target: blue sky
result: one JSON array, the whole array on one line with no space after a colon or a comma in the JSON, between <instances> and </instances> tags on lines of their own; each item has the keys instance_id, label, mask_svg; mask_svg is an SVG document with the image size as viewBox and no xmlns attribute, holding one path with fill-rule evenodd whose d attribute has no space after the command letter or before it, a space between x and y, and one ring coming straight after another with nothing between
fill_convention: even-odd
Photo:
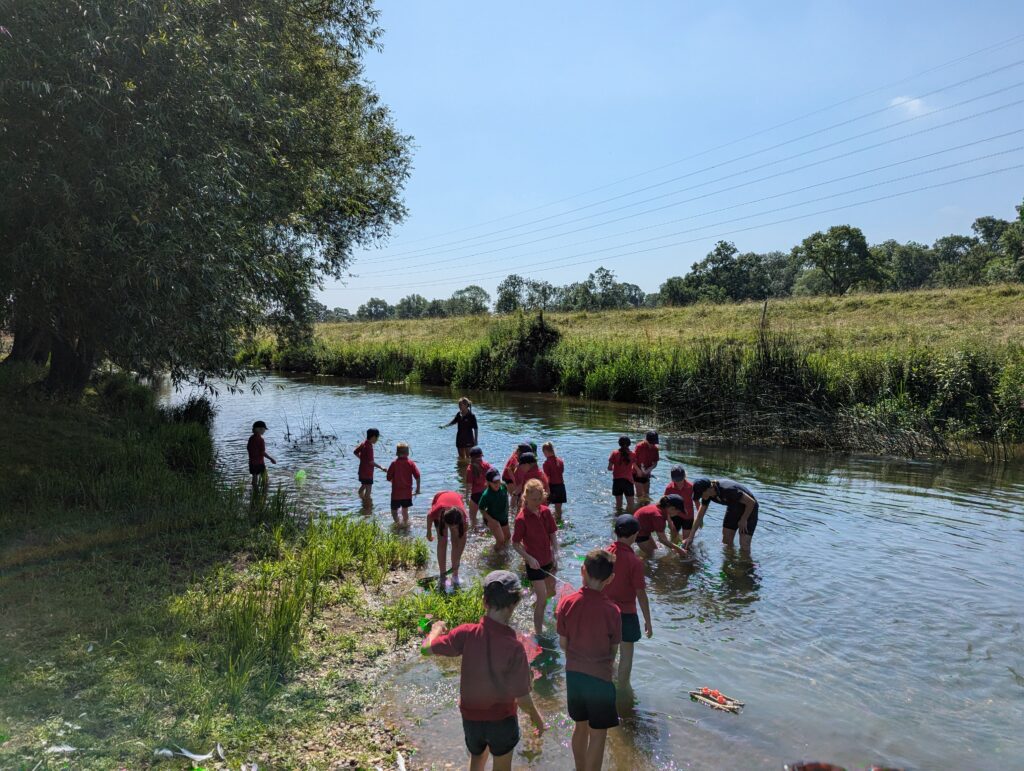
<instances>
[{"instance_id":1,"label":"blue sky","mask_svg":"<svg viewBox=\"0 0 1024 771\"><path fill-rule=\"evenodd\" d=\"M891 238L928 242L952 232L966 233L975 217L989 214L1011 219L1024 191L1024 157L1024 3L1016 2L582 2L481 2L380 0L383 52L368 55L367 71L401 130L414 136L413 170L404 195L410 213L383 248L356 253L347 282L330 282L319 295L324 304L355 309L372 295L393 302L414 291L433 299L475 282L491 291L510 272L562 284L582 279L601 264L650 292L703 257L720 238L734 241L741 251L787 250L813 231L846 222L862 228L871 243ZM875 203L850 204L906 192Z\"/></svg>"}]
</instances>

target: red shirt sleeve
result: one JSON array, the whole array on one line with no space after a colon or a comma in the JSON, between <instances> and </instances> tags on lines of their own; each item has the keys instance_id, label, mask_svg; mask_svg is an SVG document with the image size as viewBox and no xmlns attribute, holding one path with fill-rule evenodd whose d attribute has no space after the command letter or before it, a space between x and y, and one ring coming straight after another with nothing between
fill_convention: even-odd
<instances>
[{"instance_id":1,"label":"red shirt sleeve","mask_svg":"<svg viewBox=\"0 0 1024 771\"><path fill-rule=\"evenodd\" d=\"M526 653L521 644L520 644L516 653L510 657L509 665L506 671L503 680L511 696L518 698L529 694L532 688L533 678Z\"/></svg>"},{"instance_id":2,"label":"red shirt sleeve","mask_svg":"<svg viewBox=\"0 0 1024 771\"><path fill-rule=\"evenodd\" d=\"M610 643L616 645L622 643L622 635L621 614L616 606L610 605L607 612L607 618L609 630Z\"/></svg>"},{"instance_id":3,"label":"red shirt sleeve","mask_svg":"<svg viewBox=\"0 0 1024 771\"><path fill-rule=\"evenodd\" d=\"M394 481L394 474L395 462L392 462L389 466L386 475L386 481Z\"/></svg>"},{"instance_id":4,"label":"red shirt sleeve","mask_svg":"<svg viewBox=\"0 0 1024 771\"><path fill-rule=\"evenodd\" d=\"M567 636L567 625L565 621L564 607L568 597L564 597L563 599L558 605L555 612L556 624L556 631L559 636Z\"/></svg>"},{"instance_id":5,"label":"red shirt sleeve","mask_svg":"<svg viewBox=\"0 0 1024 771\"><path fill-rule=\"evenodd\" d=\"M472 625L466 624L458 627L451 631L436 638L430 647L431 653L435 655L448 656L457 656L462 655L467 633Z\"/></svg>"},{"instance_id":6,"label":"red shirt sleeve","mask_svg":"<svg viewBox=\"0 0 1024 771\"><path fill-rule=\"evenodd\" d=\"M420 472L418 468L415 463L410 461L411 471L412 475L416 480L420 480Z\"/></svg>"},{"instance_id":7,"label":"red shirt sleeve","mask_svg":"<svg viewBox=\"0 0 1024 771\"><path fill-rule=\"evenodd\" d=\"M525 532L527 528L525 518L521 515L517 515L514 521L513 534L512 539L513 543L522 543L525 539Z\"/></svg>"},{"instance_id":8,"label":"red shirt sleeve","mask_svg":"<svg viewBox=\"0 0 1024 771\"><path fill-rule=\"evenodd\" d=\"M557 527L550 509L545 507L544 512L544 521L545 529L548 534L557 533Z\"/></svg>"},{"instance_id":9,"label":"red shirt sleeve","mask_svg":"<svg viewBox=\"0 0 1024 771\"><path fill-rule=\"evenodd\" d=\"M634 590L640 590L645 588L645 578L643 568L643 564L638 560L632 560L632 568L633 572L631 584Z\"/></svg>"}]
</instances>

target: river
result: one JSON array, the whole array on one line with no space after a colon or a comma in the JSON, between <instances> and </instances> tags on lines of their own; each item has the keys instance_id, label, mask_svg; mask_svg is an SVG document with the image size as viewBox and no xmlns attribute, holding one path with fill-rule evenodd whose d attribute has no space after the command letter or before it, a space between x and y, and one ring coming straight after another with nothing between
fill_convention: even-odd
<instances>
[{"instance_id":1,"label":"river","mask_svg":"<svg viewBox=\"0 0 1024 771\"><path fill-rule=\"evenodd\" d=\"M859 769L875 763L911 769L1024 769L1024 469L957 463L910 462L790 451L726 450L663 438L652 491L664 489L671 464L685 464L690 478L727 476L748 485L760 499L760 517L750 560L728 552L718 543L723 509L712 505L691 563L660 550L646 564L655 636L637 643L632 692L623 702L623 725L609 734L607 769L778 768L788 761L821 760ZM220 393L214 430L219 462L229 478L246 479L245 443L254 419L268 422L267 448L280 462L270 468L272 483L292 487L310 503L344 515L357 509L356 461L351 452L369 426L381 429L377 460L387 466L397 441L407 441L423 474L423 495L415 502L412 533L420 536L430 494L441 489L461 489L453 429L437 429L456 413L455 395L443 389L364 385L330 378L266 376L259 393ZM638 407L519 393L472 393L486 459L501 465L521 438L552 442L565 462L568 493L561 576L579 584L577 554L608 543L614 508L606 462L621 432L639 439L651 416ZM457 662L413 658L392 676L383 708L400 721L418 751L413 768L464 767L466 758L457 706ZM517 749L515 768L571 769L561 654L546 651L537 662L536 695L550 729ZM740 715L715 712L688 700L687 691L706 684L747 703ZM472 534L465 559L467 577L495 565L480 552L489 542L485 534ZM389 525L388 486L379 471L374 516ZM530 630L530 599L516 613L520 630ZM295 439L309 426L338 441ZM307 471L304 485L293 481L298 470Z\"/></svg>"}]
</instances>

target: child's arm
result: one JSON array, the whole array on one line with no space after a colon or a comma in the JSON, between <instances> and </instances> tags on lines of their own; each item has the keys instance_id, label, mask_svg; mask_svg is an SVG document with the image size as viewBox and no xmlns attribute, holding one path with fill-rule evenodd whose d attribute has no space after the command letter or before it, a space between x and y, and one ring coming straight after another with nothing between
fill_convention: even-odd
<instances>
[{"instance_id":1,"label":"child's arm","mask_svg":"<svg viewBox=\"0 0 1024 771\"><path fill-rule=\"evenodd\" d=\"M637 602L644 618L645 626L645 634L649 639L653 634L653 632L648 595L645 588L637 589Z\"/></svg>"},{"instance_id":2,"label":"child's arm","mask_svg":"<svg viewBox=\"0 0 1024 771\"><path fill-rule=\"evenodd\" d=\"M427 540L433 542L433 534L432 523L428 517L427 524Z\"/></svg>"},{"instance_id":3,"label":"child's arm","mask_svg":"<svg viewBox=\"0 0 1024 771\"><path fill-rule=\"evenodd\" d=\"M568 640L567 636L563 635L559 635L559 643L560 647L563 651L567 651L568 647Z\"/></svg>"},{"instance_id":4,"label":"child's arm","mask_svg":"<svg viewBox=\"0 0 1024 771\"><path fill-rule=\"evenodd\" d=\"M271 463L276 465L276 459L273 458L270 454L265 451L264 452L264 457L265 457L272 462Z\"/></svg>"},{"instance_id":5,"label":"child's arm","mask_svg":"<svg viewBox=\"0 0 1024 771\"><path fill-rule=\"evenodd\" d=\"M518 698L520 708L530 717L537 731L538 735L542 734L545 728L543 720L543 717L533 702L531 693L528 693Z\"/></svg>"},{"instance_id":6,"label":"child's arm","mask_svg":"<svg viewBox=\"0 0 1024 771\"><path fill-rule=\"evenodd\" d=\"M557 531L550 535L552 558L555 567L557 567L558 559L558 550L559 546L558 543Z\"/></svg>"},{"instance_id":7,"label":"child's arm","mask_svg":"<svg viewBox=\"0 0 1024 771\"><path fill-rule=\"evenodd\" d=\"M414 465L413 472L414 477L416 481L415 495L419 495L421 491L421 479L419 470Z\"/></svg>"},{"instance_id":8,"label":"child's arm","mask_svg":"<svg viewBox=\"0 0 1024 771\"><path fill-rule=\"evenodd\" d=\"M438 620L433 624L431 629L421 646L421 653L424 655L432 655L431 646L436 639L447 631L446 623L442 620Z\"/></svg>"},{"instance_id":9,"label":"child's arm","mask_svg":"<svg viewBox=\"0 0 1024 771\"><path fill-rule=\"evenodd\" d=\"M540 565L538 561L527 553L525 549L520 542L513 541L513 549L522 556L524 560L530 568L536 570L540 568Z\"/></svg>"},{"instance_id":10,"label":"child's arm","mask_svg":"<svg viewBox=\"0 0 1024 771\"><path fill-rule=\"evenodd\" d=\"M670 541L663 531L658 531L656 534L659 541L667 548L683 556L687 556L687 552L685 548L681 547Z\"/></svg>"},{"instance_id":11,"label":"child's arm","mask_svg":"<svg viewBox=\"0 0 1024 771\"><path fill-rule=\"evenodd\" d=\"M709 504L707 501L702 501L697 511L689 536L682 545L684 549L689 549L701 525Z\"/></svg>"}]
</instances>

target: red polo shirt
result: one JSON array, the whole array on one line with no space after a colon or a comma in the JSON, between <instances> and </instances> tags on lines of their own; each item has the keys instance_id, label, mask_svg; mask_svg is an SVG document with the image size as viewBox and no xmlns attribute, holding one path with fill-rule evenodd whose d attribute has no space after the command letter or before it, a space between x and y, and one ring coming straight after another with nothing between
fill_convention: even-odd
<instances>
[{"instance_id":1,"label":"red polo shirt","mask_svg":"<svg viewBox=\"0 0 1024 771\"><path fill-rule=\"evenodd\" d=\"M524 507L516 516L514 522L513 543L522 543L524 548L529 555L538 561L542 567L553 562L553 556L550 535L557 532L557 526L549 508L543 504L537 512L532 512Z\"/></svg>"},{"instance_id":2,"label":"red polo shirt","mask_svg":"<svg viewBox=\"0 0 1024 771\"><path fill-rule=\"evenodd\" d=\"M567 638L566 658L565 671L575 671L608 681L613 680L614 646L622 642L621 615L617 606L602 593L585 586L576 592L565 596L556 608L557 633Z\"/></svg>"},{"instance_id":3,"label":"red polo shirt","mask_svg":"<svg viewBox=\"0 0 1024 771\"><path fill-rule=\"evenodd\" d=\"M462 496L460 493L453 491L443 491L435 494L427 518L428 527L431 524L440 524L443 512L449 508L454 507L461 510L464 528L468 528L469 524L468 516Z\"/></svg>"},{"instance_id":4,"label":"red polo shirt","mask_svg":"<svg viewBox=\"0 0 1024 771\"><path fill-rule=\"evenodd\" d=\"M564 462L556 456L546 458L543 464L543 471L546 475L550 484L564 484Z\"/></svg>"},{"instance_id":5,"label":"red polo shirt","mask_svg":"<svg viewBox=\"0 0 1024 771\"><path fill-rule=\"evenodd\" d=\"M657 446L647 442L646 440L642 440L635 446L634 453L636 465L649 468L660 460L660 454Z\"/></svg>"},{"instance_id":6,"label":"red polo shirt","mask_svg":"<svg viewBox=\"0 0 1024 771\"><path fill-rule=\"evenodd\" d=\"M616 604L622 614L637 614L636 600L638 590L645 589L645 580L643 564L637 557L632 547L617 541L606 549L616 557L613 580L603 589L603 595Z\"/></svg>"},{"instance_id":7,"label":"red polo shirt","mask_svg":"<svg viewBox=\"0 0 1024 771\"><path fill-rule=\"evenodd\" d=\"M391 463L386 474L386 479L392 483L392 489L391 496L392 500L407 500L412 498L413 488L413 480L420 480L420 473L416 464L407 457L398 457Z\"/></svg>"},{"instance_id":8,"label":"red polo shirt","mask_svg":"<svg viewBox=\"0 0 1024 771\"><path fill-rule=\"evenodd\" d=\"M693 486L689 480L684 480L679 484L672 482L666 486L664 495L676 494L681 496L684 501L684 511L686 518L694 519Z\"/></svg>"},{"instance_id":9,"label":"red polo shirt","mask_svg":"<svg viewBox=\"0 0 1024 771\"><path fill-rule=\"evenodd\" d=\"M461 625L439 637L429 647L433 655L450 656L462 656L460 684L460 710L464 719L476 721L495 721L517 716L517 698L527 695L531 689L533 679L525 651L514 630L485 616L480 623Z\"/></svg>"},{"instance_id":10,"label":"red polo shirt","mask_svg":"<svg viewBox=\"0 0 1024 771\"><path fill-rule=\"evenodd\" d=\"M372 479L374 472L374 446L368 439L355 448L354 453L359 459L358 475L359 479Z\"/></svg>"},{"instance_id":11,"label":"red polo shirt","mask_svg":"<svg viewBox=\"0 0 1024 771\"><path fill-rule=\"evenodd\" d=\"M471 462L467 467L466 474L466 480L472 494L482 493L487 486L486 473L491 469L491 465L487 461L482 461L478 470Z\"/></svg>"},{"instance_id":12,"label":"red polo shirt","mask_svg":"<svg viewBox=\"0 0 1024 771\"><path fill-rule=\"evenodd\" d=\"M544 472L534 465L519 465L516 469L513 476L514 484L518 489L522 489L530 479L536 479L540 480L545 490L549 491L549 482L548 478Z\"/></svg>"},{"instance_id":13,"label":"red polo shirt","mask_svg":"<svg viewBox=\"0 0 1024 771\"><path fill-rule=\"evenodd\" d=\"M504 467L502 477L505 482L512 483L514 478L513 476L518 464L518 451L514 451L508 459Z\"/></svg>"},{"instance_id":14,"label":"red polo shirt","mask_svg":"<svg viewBox=\"0 0 1024 771\"><path fill-rule=\"evenodd\" d=\"M262 436L254 433L249 438L247 444L247 451L250 464L257 465L263 464L266 448L265 440Z\"/></svg>"},{"instance_id":15,"label":"red polo shirt","mask_svg":"<svg viewBox=\"0 0 1024 771\"><path fill-rule=\"evenodd\" d=\"M609 463L612 467L613 479L624 479L632 481L633 477L633 472L634 454L628 450L625 459L621 450L614 450L609 457Z\"/></svg>"},{"instance_id":16,"label":"red polo shirt","mask_svg":"<svg viewBox=\"0 0 1024 771\"><path fill-rule=\"evenodd\" d=\"M656 504L648 504L638 509L634 512L634 516L638 521L640 525L640 529L639 536L649 536L655 532L664 532L667 526L667 519L664 513L660 510Z\"/></svg>"}]
</instances>

